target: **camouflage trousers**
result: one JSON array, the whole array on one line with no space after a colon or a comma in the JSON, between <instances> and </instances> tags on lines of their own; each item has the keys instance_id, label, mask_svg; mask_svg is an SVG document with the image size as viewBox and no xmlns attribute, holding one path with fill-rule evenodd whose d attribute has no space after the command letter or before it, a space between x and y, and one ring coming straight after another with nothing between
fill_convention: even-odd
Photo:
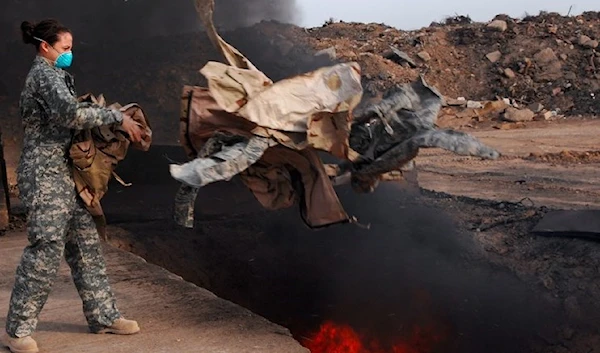
<instances>
[{"instance_id":1,"label":"camouflage trousers","mask_svg":"<svg viewBox=\"0 0 600 353\"><path fill-rule=\"evenodd\" d=\"M65 194L55 193L62 188L54 186L54 199L43 200L35 196L28 211L28 239L30 243L24 250L20 264L17 269L15 284L12 292L6 326L7 333L13 337L24 337L32 334L36 328L39 314L46 302L63 256L70 267L74 283L83 302L83 310L91 331L97 331L106 326L112 325L120 316L113 294L109 285L99 237L92 218L81 202L68 187Z\"/></svg>"}]
</instances>

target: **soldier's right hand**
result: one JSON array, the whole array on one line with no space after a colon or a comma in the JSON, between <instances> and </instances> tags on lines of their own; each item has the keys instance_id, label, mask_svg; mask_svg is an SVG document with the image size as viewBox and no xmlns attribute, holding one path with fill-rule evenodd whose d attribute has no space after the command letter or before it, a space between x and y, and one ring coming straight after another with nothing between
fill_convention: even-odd
<instances>
[{"instance_id":1,"label":"soldier's right hand","mask_svg":"<svg viewBox=\"0 0 600 353\"><path fill-rule=\"evenodd\" d=\"M129 139L133 142L140 142L141 140L142 131L140 125L134 121L132 117L129 115L125 113L123 113L122 127L129 136Z\"/></svg>"}]
</instances>

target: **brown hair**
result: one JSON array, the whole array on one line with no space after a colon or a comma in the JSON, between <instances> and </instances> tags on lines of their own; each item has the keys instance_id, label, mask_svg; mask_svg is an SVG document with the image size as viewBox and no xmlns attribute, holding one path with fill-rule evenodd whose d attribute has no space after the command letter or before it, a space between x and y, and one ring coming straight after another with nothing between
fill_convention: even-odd
<instances>
[{"instance_id":1,"label":"brown hair","mask_svg":"<svg viewBox=\"0 0 600 353\"><path fill-rule=\"evenodd\" d=\"M58 40L59 35L65 33L71 33L70 29L63 25L58 21L54 19L46 19L36 24L26 21L22 22L21 27L23 42L27 44L33 44L38 50L41 43L40 39L45 41L51 45L54 45Z\"/></svg>"}]
</instances>

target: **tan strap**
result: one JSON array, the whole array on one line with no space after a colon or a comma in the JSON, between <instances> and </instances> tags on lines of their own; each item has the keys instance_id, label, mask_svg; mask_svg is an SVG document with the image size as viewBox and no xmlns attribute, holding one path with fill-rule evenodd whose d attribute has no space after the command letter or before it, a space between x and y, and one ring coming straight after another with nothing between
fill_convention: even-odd
<instances>
[{"instance_id":1,"label":"tan strap","mask_svg":"<svg viewBox=\"0 0 600 353\"><path fill-rule=\"evenodd\" d=\"M112 174L115 179L122 185L126 187L132 186L132 183L128 183L124 182L122 178L119 176L113 171Z\"/></svg>"}]
</instances>

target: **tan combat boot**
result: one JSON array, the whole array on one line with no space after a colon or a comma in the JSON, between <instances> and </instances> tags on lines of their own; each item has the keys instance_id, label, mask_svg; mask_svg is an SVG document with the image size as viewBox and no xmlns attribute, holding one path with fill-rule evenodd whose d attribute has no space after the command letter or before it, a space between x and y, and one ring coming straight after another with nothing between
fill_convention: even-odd
<instances>
[{"instance_id":1,"label":"tan combat boot","mask_svg":"<svg viewBox=\"0 0 600 353\"><path fill-rule=\"evenodd\" d=\"M39 352L39 350L36 341L30 336L19 338L14 338L5 333L3 334L1 339L2 345L9 348L12 353L35 353Z\"/></svg>"},{"instance_id":2,"label":"tan combat boot","mask_svg":"<svg viewBox=\"0 0 600 353\"><path fill-rule=\"evenodd\" d=\"M107 334L128 335L139 333L140 329L137 322L132 320L127 320L123 318L119 318L110 326L104 328L95 333L100 334Z\"/></svg>"}]
</instances>

